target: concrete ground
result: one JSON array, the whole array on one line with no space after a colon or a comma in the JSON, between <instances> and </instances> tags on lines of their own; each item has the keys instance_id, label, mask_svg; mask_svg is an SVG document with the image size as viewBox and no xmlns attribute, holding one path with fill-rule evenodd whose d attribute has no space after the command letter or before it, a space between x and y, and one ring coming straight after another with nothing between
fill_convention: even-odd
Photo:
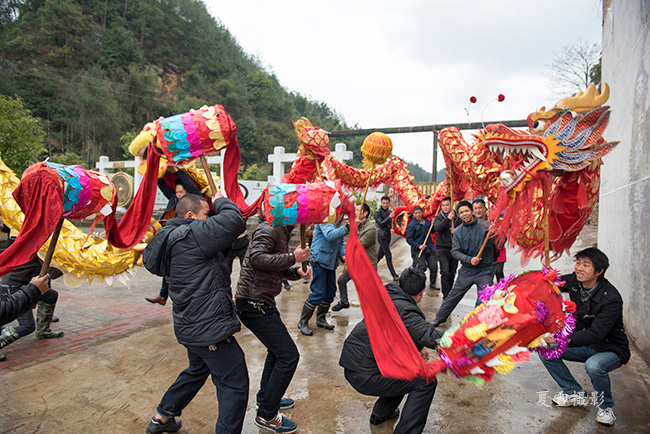
<instances>
[{"instance_id":1,"label":"concrete ground","mask_svg":"<svg viewBox=\"0 0 650 434\"><path fill-rule=\"evenodd\" d=\"M98 282L76 288L66 288L54 281L54 286L61 293L57 313L61 320L56 326L66 332L63 338L38 342L30 335L6 348L8 360L0 363L1 394L0 401L0 433L99 433L143 433L165 389L187 365L186 353L173 336L170 304L164 307L149 304L143 298L158 293L160 279L139 268L130 288L106 286ZM507 375L496 374L492 382L481 389L449 374L438 375L438 389L429 413L425 433L650 433L650 370L634 350L631 362L611 374L617 420L616 426L609 428L596 425L596 407L558 409L550 406L550 399L559 390L536 356ZM374 399L357 393L346 382L338 362L343 341L362 315L354 289L350 291L352 307L332 315L330 321L337 327L332 331L314 328L314 337L302 336L296 327L302 304L309 292L308 285L298 281L278 297L278 308L301 353L301 361L286 396L297 400L296 406L285 414L297 423L301 433L391 433L394 421L373 427L368 422ZM214 387L209 380L184 412L182 433L212 433L217 416L217 405ZM248 330L244 329L235 336L245 351L251 383L249 404L244 427L245 434L269 432L253 425L255 396L265 357L265 349ZM440 294L428 289L420 305L430 321L441 303ZM407 244L401 239L393 247L396 268L400 270L411 263ZM454 324L473 307L477 292L472 289L451 317ZM577 379L590 391L591 387L582 364L569 364ZM505 273L517 273L524 270L510 251ZM573 251L592 242L593 228L583 233ZM572 261L566 256L553 265L564 271L572 270ZM379 272L384 279L390 278L383 260ZM236 285L237 264L232 276ZM540 268L532 260L530 269Z\"/></svg>"}]
</instances>

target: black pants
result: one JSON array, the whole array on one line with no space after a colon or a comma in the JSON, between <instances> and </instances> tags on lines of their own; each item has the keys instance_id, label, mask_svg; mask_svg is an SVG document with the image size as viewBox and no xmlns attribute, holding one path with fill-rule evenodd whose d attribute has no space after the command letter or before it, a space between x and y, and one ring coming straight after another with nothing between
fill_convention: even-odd
<instances>
[{"instance_id":1,"label":"black pants","mask_svg":"<svg viewBox=\"0 0 650 434\"><path fill-rule=\"evenodd\" d=\"M481 291L485 285L493 285L493 266L482 267L480 268L463 265L460 270L456 281L448 296L444 300L436 315L435 322L441 323L446 321L449 316L472 286L476 284ZM477 296L476 306L479 302Z\"/></svg>"},{"instance_id":2,"label":"black pants","mask_svg":"<svg viewBox=\"0 0 650 434\"><path fill-rule=\"evenodd\" d=\"M503 262L497 262L495 266L495 275L497 283L500 280L504 278L504 267L505 263Z\"/></svg>"},{"instance_id":3,"label":"black pants","mask_svg":"<svg viewBox=\"0 0 650 434\"><path fill-rule=\"evenodd\" d=\"M213 346L203 347L184 345L187 349L189 362L189 367L180 373L176 381L172 384L163 397L157 409L158 413L167 418L181 415L183 409L187 406L202 387L210 374L217 391L218 409L219 414L215 430L215 434L222 434L241 433L248 402L249 380L244 354L233 336Z\"/></svg>"},{"instance_id":4,"label":"black pants","mask_svg":"<svg viewBox=\"0 0 650 434\"><path fill-rule=\"evenodd\" d=\"M419 255L419 253L412 253L413 257L413 266L418 267L426 273L427 267L430 272L430 281L431 285L435 285L437 273L438 273L438 265L437 256L435 251L428 250Z\"/></svg>"},{"instance_id":5,"label":"black pants","mask_svg":"<svg viewBox=\"0 0 650 434\"><path fill-rule=\"evenodd\" d=\"M259 406L257 413L259 417L269 420L276 416L280 407L280 401L287 389L292 379L299 361L299 352L281 319L279 312L276 307L265 303L242 299L236 299L237 313L241 321L267 348L267 355L261 379L260 389L257 395L257 402Z\"/></svg>"},{"instance_id":6,"label":"black pants","mask_svg":"<svg viewBox=\"0 0 650 434\"><path fill-rule=\"evenodd\" d=\"M408 396L398 423L393 434L410 433L421 433L425 427L429 409L433 399L437 385L435 380L429 382L419 377L411 381L384 378L381 374L363 374L344 369L345 377L352 387L360 393L371 396L380 396L373 407L373 414L380 417L388 417L398 407L406 394Z\"/></svg>"},{"instance_id":7,"label":"black pants","mask_svg":"<svg viewBox=\"0 0 650 434\"><path fill-rule=\"evenodd\" d=\"M458 261L451 255L451 251L443 248L437 248L437 255L440 267L441 281L441 286L443 298L446 298L453 287L457 269Z\"/></svg>"},{"instance_id":8,"label":"black pants","mask_svg":"<svg viewBox=\"0 0 650 434\"><path fill-rule=\"evenodd\" d=\"M390 234L387 236L383 236L378 234L377 240L379 244L377 259L378 263L385 255L387 266L393 278L397 276L392 261L392 254L390 250L390 244L391 238Z\"/></svg>"}]
</instances>

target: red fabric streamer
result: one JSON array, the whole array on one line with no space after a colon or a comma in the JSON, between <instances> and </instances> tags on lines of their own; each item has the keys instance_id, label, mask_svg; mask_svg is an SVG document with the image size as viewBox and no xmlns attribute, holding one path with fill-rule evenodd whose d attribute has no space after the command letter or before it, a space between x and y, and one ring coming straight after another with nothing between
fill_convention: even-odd
<instances>
[{"instance_id":1,"label":"red fabric streamer","mask_svg":"<svg viewBox=\"0 0 650 434\"><path fill-rule=\"evenodd\" d=\"M348 264L348 271L356 286L371 345L375 359L382 375L386 377L410 381L417 377L435 381L435 374L446 371L446 366L443 361L437 360L427 364L423 359L407 330L389 295L358 238L357 227L353 212L348 214L350 219L350 233L346 247L346 260Z\"/></svg>"},{"instance_id":2,"label":"red fabric streamer","mask_svg":"<svg viewBox=\"0 0 650 434\"><path fill-rule=\"evenodd\" d=\"M41 166L37 171L37 175L24 178L13 193L16 201L25 214L24 222L21 230L14 243L5 250L0 256L0 275L4 275L16 267L28 262L38 251L47 240L53 232L64 211L63 206L63 192L60 179L56 174L45 166Z\"/></svg>"},{"instance_id":3,"label":"red fabric streamer","mask_svg":"<svg viewBox=\"0 0 650 434\"><path fill-rule=\"evenodd\" d=\"M153 141L149 146L147 157L147 171L131 204L123 216L119 224L117 223L114 212L108 215L104 220L108 242L114 247L122 249L130 249L141 241L148 229L155 201L157 185L160 154L156 149ZM114 211L117 207L117 195L112 204Z\"/></svg>"},{"instance_id":4,"label":"red fabric streamer","mask_svg":"<svg viewBox=\"0 0 650 434\"><path fill-rule=\"evenodd\" d=\"M257 213L264 199L263 194L251 205L246 204L237 179L237 175L241 160L241 156L236 133L236 125L228 114L225 119L221 115L219 118L221 129L227 144L223 164L223 184L227 197L235 203L239 208L244 218L247 218Z\"/></svg>"}]
</instances>

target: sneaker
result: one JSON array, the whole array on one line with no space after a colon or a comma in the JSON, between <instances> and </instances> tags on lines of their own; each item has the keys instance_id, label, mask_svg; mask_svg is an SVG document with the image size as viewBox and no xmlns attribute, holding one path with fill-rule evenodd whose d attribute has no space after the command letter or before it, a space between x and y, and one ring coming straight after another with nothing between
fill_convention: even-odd
<instances>
[{"instance_id":1,"label":"sneaker","mask_svg":"<svg viewBox=\"0 0 650 434\"><path fill-rule=\"evenodd\" d=\"M164 423L160 420L154 417L147 428L146 431L147 434L173 433L179 431L182 426L181 420L173 417L169 419Z\"/></svg>"},{"instance_id":2,"label":"sneaker","mask_svg":"<svg viewBox=\"0 0 650 434\"><path fill-rule=\"evenodd\" d=\"M596 421L600 424L607 426L613 426L616 419L612 408L604 408L606 409L599 408L598 411Z\"/></svg>"},{"instance_id":3,"label":"sneaker","mask_svg":"<svg viewBox=\"0 0 650 434\"><path fill-rule=\"evenodd\" d=\"M349 303L347 302L343 302L339 301L336 305L332 307L332 311L337 312L343 309L346 309L350 307Z\"/></svg>"},{"instance_id":4,"label":"sneaker","mask_svg":"<svg viewBox=\"0 0 650 434\"><path fill-rule=\"evenodd\" d=\"M395 409L393 413L390 415L386 417L382 417L378 416L373 413L370 418L370 423L373 425L378 425L386 421L387 420L394 419L398 417L400 412L399 409Z\"/></svg>"},{"instance_id":5,"label":"sneaker","mask_svg":"<svg viewBox=\"0 0 650 434\"><path fill-rule=\"evenodd\" d=\"M287 398L281 398L280 403L280 410L283 410L291 408L295 406L295 402L293 399ZM259 409L259 402L256 403L256 408Z\"/></svg>"},{"instance_id":6,"label":"sneaker","mask_svg":"<svg viewBox=\"0 0 650 434\"><path fill-rule=\"evenodd\" d=\"M559 407L569 407L578 406L582 405L582 401L584 400L586 396L584 392L575 393L571 394L567 394L563 392L558 392L552 399L553 404Z\"/></svg>"},{"instance_id":7,"label":"sneaker","mask_svg":"<svg viewBox=\"0 0 650 434\"><path fill-rule=\"evenodd\" d=\"M294 433L297 429L297 424L289 419L279 414L277 414L273 419L269 420L256 416L254 421L257 426L268 429L275 432L280 433Z\"/></svg>"}]
</instances>

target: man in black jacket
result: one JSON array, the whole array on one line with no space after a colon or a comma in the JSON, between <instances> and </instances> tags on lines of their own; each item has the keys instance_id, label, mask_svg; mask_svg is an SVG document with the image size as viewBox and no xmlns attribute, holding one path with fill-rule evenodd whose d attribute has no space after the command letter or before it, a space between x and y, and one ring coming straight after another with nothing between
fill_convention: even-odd
<instances>
[{"instance_id":1,"label":"man in black jacket","mask_svg":"<svg viewBox=\"0 0 650 434\"><path fill-rule=\"evenodd\" d=\"M268 349L257 399L258 410L254 422L258 426L282 433L291 433L297 429L297 424L289 419L279 414L279 410L293 407L295 401L283 397L292 379L299 361L299 353L281 318L274 299L281 293L283 279L294 280L311 278L311 266L304 272L300 266L293 266L307 260L310 254L309 247L302 248L299 246L290 254L288 244L294 226L285 226L273 227L263 220L253 233L250 247L245 255L235 295L237 312L240 320Z\"/></svg>"},{"instance_id":2,"label":"man in black jacket","mask_svg":"<svg viewBox=\"0 0 650 434\"><path fill-rule=\"evenodd\" d=\"M436 242L437 255L440 267L442 294L445 299L453 287L458 264L458 262L451 254L453 231L463 223L456 215L451 204L451 197L446 197L441 200L441 210L434 220L434 229L437 233Z\"/></svg>"},{"instance_id":3,"label":"man in black jacket","mask_svg":"<svg viewBox=\"0 0 650 434\"><path fill-rule=\"evenodd\" d=\"M181 198L176 206L176 214L183 217L170 219L167 224L151 241L144 254L144 262L148 269L152 269L151 262L157 264L157 271L166 276L173 305L174 332L178 341L187 348L189 367L181 373L164 395L157 409L157 413L147 428L149 434L179 431L182 422L176 418L191 401L210 375L217 389L219 413L215 433L241 433L248 399L249 382L244 354L233 336L240 328L231 294L230 275L224 253L245 229L245 223L239 210L234 203L218 193L213 200L214 216L208 218L209 206L203 197L191 194Z\"/></svg>"},{"instance_id":4,"label":"man in black jacket","mask_svg":"<svg viewBox=\"0 0 650 434\"><path fill-rule=\"evenodd\" d=\"M421 377L410 381L387 378L381 374L374 357L365 322L360 321L345 341L339 363L343 367L346 379L357 391L365 395L380 396L374 406L370 420L371 424L376 425L399 416L398 408L405 395L409 394L401 417L393 433L421 433L425 426L429 410L437 385L436 381L427 381ZM417 305L422 298L426 282L426 274L415 266L404 270L399 278L399 284L392 283L386 284L386 288L406 328L424 359L428 360L428 351L423 347L434 348L442 334L426 321L425 316Z\"/></svg>"},{"instance_id":5,"label":"man in black jacket","mask_svg":"<svg viewBox=\"0 0 650 434\"><path fill-rule=\"evenodd\" d=\"M578 405L585 405L586 398L584 390L572 375L563 360L585 363L585 369L591 380L599 407L596 420L600 424L610 426L614 424L615 418L612 408L614 404L609 376L609 372L627 363L630 358L629 342L625 333L622 312L623 302L618 290L603 276L609 265L608 257L601 251L595 248L588 248L577 253L575 259L574 273L562 276L565 283L561 290L568 293L570 298L576 305L576 327L569 339L569 345L560 358L556 359L540 357L547 370L563 391L553 397L553 404L563 407ZM546 343L552 346L555 342L553 336L546 338Z\"/></svg>"},{"instance_id":6,"label":"man in black jacket","mask_svg":"<svg viewBox=\"0 0 650 434\"><path fill-rule=\"evenodd\" d=\"M398 281L398 276L394 268L392 261L392 254L390 250L390 245L392 233L392 228L394 215L394 211L390 209L390 198L384 195L381 199L381 206L374 212L374 217L377 228L377 239L379 246L377 257L377 263L384 257L386 258L386 263L394 281Z\"/></svg>"}]
</instances>

